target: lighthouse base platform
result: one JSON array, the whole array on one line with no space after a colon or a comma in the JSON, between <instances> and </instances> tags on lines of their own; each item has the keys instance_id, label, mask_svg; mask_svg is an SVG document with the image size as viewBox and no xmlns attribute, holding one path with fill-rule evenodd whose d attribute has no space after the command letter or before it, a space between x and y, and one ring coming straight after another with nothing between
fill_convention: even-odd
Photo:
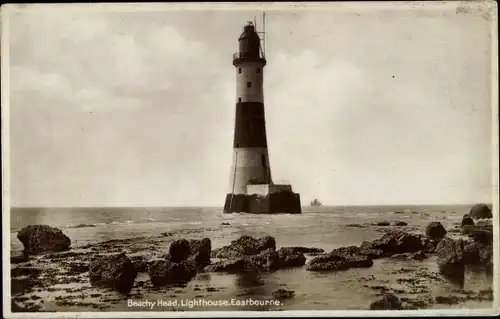
<instances>
[{"instance_id":1,"label":"lighthouse base platform","mask_svg":"<svg viewBox=\"0 0 500 319\"><path fill-rule=\"evenodd\" d=\"M249 185L247 188L247 194L227 194L224 207L224 213L239 213L262 214L279 214L283 213L290 214L301 214L301 207L300 194L294 193L289 185Z\"/></svg>"}]
</instances>

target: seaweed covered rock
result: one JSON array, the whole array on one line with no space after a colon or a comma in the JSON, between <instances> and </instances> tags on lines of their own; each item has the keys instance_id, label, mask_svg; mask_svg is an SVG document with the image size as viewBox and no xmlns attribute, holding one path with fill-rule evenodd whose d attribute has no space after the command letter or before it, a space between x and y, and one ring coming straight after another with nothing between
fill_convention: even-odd
<instances>
[{"instance_id":1,"label":"seaweed covered rock","mask_svg":"<svg viewBox=\"0 0 500 319\"><path fill-rule=\"evenodd\" d=\"M481 265L488 265L493 264L493 245L481 242L472 242L464 244L463 250L464 264Z\"/></svg>"},{"instance_id":2,"label":"seaweed covered rock","mask_svg":"<svg viewBox=\"0 0 500 319\"><path fill-rule=\"evenodd\" d=\"M272 294L274 298L280 300L285 299L289 299L294 297L295 296L295 292L290 290L282 289L284 288L280 288L275 290L274 290Z\"/></svg>"},{"instance_id":3,"label":"seaweed covered rock","mask_svg":"<svg viewBox=\"0 0 500 319\"><path fill-rule=\"evenodd\" d=\"M230 273L237 272L235 273L241 272L245 270L245 261L242 257L237 259L229 259L217 262L204 267L204 271L209 272L226 272Z\"/></svg>"},{"instance_id":4,"label":"seaweed covered rock","mask_svg":"<svg viewBox=\"0 0 500 319\"><path fill-rule=\"evenodd\" d=\"M391 256L395 254L416 252L420 250L426 251L427 249L425 240L423 239L421 235L413 234L398 230L393 230L386 233L380 238L371 242L364 242L360 247L364 254L368 256L385 257Z\"/></svg>"},{"instance_id":5,"label":"seaweed covered rock","mask_svg":"<svg viewBox=\"0 0 500 319\"><path fill-rule=\"evenodd\" d=\"M211 245L211 241L208 237L200 240L189 240L190 250L190 257L193 258L196 264L204 266L210 264Z\"/></svg>"},{"instance_id":6,"label":"seaweed covered rock","mask_svg":"<svg viewBox=\"0 0 500 319\"><path fill-rule=\"evenodd\" d=\"M306 259L303 253L298 250L297 250L292 247L282 247L277 251L279 259L280 259L280 268L297 267L303 266L305 264L306 260Z\"/></svg>"},{"instance_id":7,"label":"seaweed covered rock","mask_svg":"<svg viewBox=\"0 0 500 319\"><path fill-rule=\"evenodd\" d=\"M169 255L170 261L175 262L179 262L186 259L190 256L191 251L189 242L185 239L178 239L180 240L176 240L170 244L169 249Z\"/></svg>"},{"instance_id":8,"label":"seaweed covered rock","mask_svg":"<svg viewBox=\"0 0 500 319\"><path fill-rule=\"evenodd\" d=\"M70 238L65 235L60 229L44 225L30 225L20 230L17 235L18 238L24 246L24 251L28 254L36 254L52 252L60 252L69 249L71 242Z\"/></svg>"},{"instance_id":9,"label":"seaweed covered rock","mask_svg":"<svg viewBox=\"0 0 500 319\"><path fill-rule=\"evenodd\" d=\"M467 225L462 228L461 233L468 236L475 241L484 243L488 244L492 244L493 240L493 226L490 220L487 222L483 221L477 221L476 225Z\"/></svg>"},{"instance_id":10,"label":"seaweed covered rock","mask_svg":"<svg viewBox=\"0 0 500 319\"><path fill-rule=\"evenodd\" d=\"M175 262L163 260L157 260L150 263L148 269L148 273L151 280L154 286L162 286L172 284L184 284L188 282L196 276L196 267L194 261L190 260L183 260L179 262Z\"/></svg>"},{"instance_id":11,"label":"seaweed covered rock","mask_svg":"<svg viewBox=\"0 0 500 319\"><path fill-rule=\"evenodd\" d=\"M196 264L203 266L210 264L211 245L211 241L208 237L200 240L190 240L182 239L176 240L170 244L169 252L165 259L176 263L185 260L190 259L194 260Z\"/></svg>"},{"instance_id":12,"label":"seaweed covered rock","mask_svg":"<svg viewBox=\"0 0 500 319\"><path fill-rule=\"evenodd\" d=\"M447 233L445 229L441 223L439 222L431 222L426 228L426 234L429 238L434 239L439 239L443 238L446 234Z\"/></svg>"},{"instance_id":13,"label":"seaweed covered rock","mask_svg":"<svg viewBox=\"0 0 500 319\"><path fill-rule=\"evenodd\" d=\"M387 253L380 249L375 249L372 244L372 242L365 241L361 244L360 249L360 254L367 256L374 259L382 257L385 255L389 255Z\"/></svg>"},{"instance_id":14,"label":"seaweed covered rock","mask_svg":"<svg viewBox=\"0 0 500 319\"><path fill-rule=\"evenodd\" d=\"M351 246L339 248L334 250L328 254L315 257L306 264L306 269L311 271L330 270L346 270L352 268L362 268L371 267L373 264L372 258L369 257L360 253L360 248L356 246Z\"/></svg>"},{"instance_id":15,"label":"seaweed covered rock","mask_svg":"<svg viewBox=\"0 0 500 319\"><path fill-rule=\"evenodd\" d=\"M230 258L207 266L203 269L208 272L215 272L219 271L228 272L237 272L247 270L272 271L284 268L304 266L306 259L304 255L292 249L282 248L279 251L269 248L259 253L251 255L243 255L245 256Z\"/></svg>"},{"instance_id":16,"label":"seaweed covered rock","mask_svg":"<svg viewBox=\"0 0 500 319\"><path fill-rule=\"evenodd\" d=\"M396 226L407 226L408 224L406 222L402 221L397 221L393 222L393 225Z\"/></svg>"},{"instance_id":17,"label":"seaweed covered rock","mask_svg":"<svg viewBox=\"0 0 500 319\"><path fill-rule=\"evenodd\" d=\"M423 260L427 257L425 253L422 251L417 251L419 252L412 253L408 253L396 254L392 256L391 257L391 258L398 259L418 260Z\"/></svg>"},{"instance_id":18,"label":"seaweed covered rock","mask_svg":"<svg viewBox=\"0 0 500 319\"><path fill-rule=\"evenodd\" d=\"M137 272L147 272L149 262L146 256L134 256L130 258Z\"/></svg>"},{"instance_id":19,"label":"seaweed covered rock","mask_svg":"<svg viewBox=\"0 0 500 319\"><path fill-rule=\"evenodd\" d=\"M380 299L375 301L370 304L370 310L399 310L403 309L402 307L402 303L399 298L392 294L387 294L383 296Z\"/></svg>"},{"instance_id":20,"label":"seaweed covered rock","mask_svg":"<svg viewBox=\"0 0 500 319\"><path fill-rule=\"evenodd\" d=\"M274 237L268 236L263 237L258 239L250 236L244 235L237 239L232 241L230 245L222 247L222 248L212 251L212 257L217 258L239 258L239 257L255 255L267 249L276 249L276 243Z\"/></svg>"},{"instance_id":21,"label":"seaweed covered rock","mask_svg":"<svg viewBox=\"0 0 500 319\"><path fill-rule=\"evenodd\" d=\"M247 256L244 258L245 262L245 268L248 269L264 270L269 271L277 270L282 268L282 261L281 261L278 253L270 248L263 251L256 255Z\"/></svg>"},{"instance_id":22,"label":"seaweed covered rock","mask_svg":"<svg viewBox=\"0 0 500 319\"><path fill-rule=\"evenodd\" d=\"M454 240L445 236L440 242L437 246L436 250L437 256L437 262L439 266L447 266L460 265L464 263L464 240Z\"/></svg>"},{"instance_id":23,"label":"seaweed covered rock","mask_svg":"<svg viewBox=\"0 0 500 319\"><path fill-rule=\"evenodd\" d=\"M89 275L90 283L94 286L101 286L110 288L122 293L128 293L132 288L137 275L137 271L131 261L124 253L100 257L91 261L89 268Z\"/></svg>"},{"instance_id":24,"label":"seaweed covered rock","mask_svg":"<svg viewBox=\"0 0 500 319\"><path fill-rule=\"evenodd\" d=\"M491 210L486 204L482 203L478 204L477 204L472 207L469 213L469 216L473 219L486 219L493 218Z\"/></svg>"},{"instance_id":25,"label":"seaweed covered rock","mask_svg":"<svg viewBox=\"0 0 500 319\"><path fill-rule=\"evenodd\" d=\"M283 249L287 251L288 252L307 254L313 254L324 253L324 250L320 248L310 247L294 246L290 246L292 247L284 247L280 248L280 250Z\"/></svg>"},{"instance_id":26,"label":"seaweed covered rock","mask_svg":"<svg viewBox=\"0 0 500 319\"><path fill-rule=\"evenodd\" d=\"M474 222L472 218L467 214L465 214L462 219L461 223L461 227L468 226L474 226Z\"/></svg>"}]
</instances>

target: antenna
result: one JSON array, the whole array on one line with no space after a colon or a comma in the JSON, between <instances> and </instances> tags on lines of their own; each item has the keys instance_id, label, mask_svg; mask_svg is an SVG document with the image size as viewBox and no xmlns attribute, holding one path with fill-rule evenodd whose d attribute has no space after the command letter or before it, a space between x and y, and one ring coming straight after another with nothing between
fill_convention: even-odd
<instances>
[{"instance_id":1,"label":"antenna","mask_svg":"<svg viewBox=\"0 0 500 319\"><path fill-rule=\"evenodd\" d=\"M263 12L263 55L265 59L265 30L266 32L265 27L265 12Z\"/></svg>"},{"instance_id":2,"label":"antenna","mask_svg":"<svg viewBox=\"0 0 500 319\"><path fill-rule=\"evenodd\" d=\"M262 42L259 48L263 58L265 58L265 12L263 12L263 29L262 31L258 31L256 26L255 15L254 17L255 25L255 29L257 33L262 35L262 38L259 40Z\"/></svg>"}]
</instances>

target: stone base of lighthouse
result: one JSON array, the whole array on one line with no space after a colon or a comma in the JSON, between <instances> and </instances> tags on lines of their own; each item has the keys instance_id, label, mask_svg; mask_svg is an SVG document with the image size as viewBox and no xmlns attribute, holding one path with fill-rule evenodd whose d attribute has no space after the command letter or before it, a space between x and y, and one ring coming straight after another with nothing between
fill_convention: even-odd
<instances>
[{"instance_id":1,"label":"stone base of lighthouse","mask_svg":"<svg viewBox=\"0 0 500 319\"><path fill-rule=\"evenodd\" d=\"M240 213L263 214L278 214L282 213L295 214L301 214L301 207L300 194L292 192L291 189L279 189L275 191L271 189L281 185L249 185L250 194L227 194L224 207L224 213Z\"/></svg>"}]
</instances>

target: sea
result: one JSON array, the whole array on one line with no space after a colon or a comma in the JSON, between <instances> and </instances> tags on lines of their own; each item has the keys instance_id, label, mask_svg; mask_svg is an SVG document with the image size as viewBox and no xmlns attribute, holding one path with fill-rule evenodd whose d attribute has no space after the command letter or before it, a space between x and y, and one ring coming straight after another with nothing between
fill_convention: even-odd
<instances>
[{"instance_id":1,"label":"sea","mask_svg":"<svg viewBox=\"0 0 500 319\"><path fill-rule=\"evenodd\" d=\"M161 247L167 254L169 242L181 238L211 238L212 249L227 245L233 240L243 235L258 237L269 235L275 237L277 247L302 246L321 248L328 252L335 248L359 244L382 237L388 226L376 226L378 222L386 221L391 222L402 221L408 224L400 229L423 233L430 222L439 221L447 230L456 227L472 205L444 205L440 206L327 206L303 207L303 214L256 215L250 214L224 214L221 207L79 207L72 208L34 207L19 207L11 209L11 254L17 254L24 248L16 236L19 229L32 224L44 224L59 228L71 239L73 249L95 243L112 240L158 238L167 233ZM175 298L206 298L216 300L231 298L256 298L270 299L274 290L284 288L295 292L294 297L282 302L280 310L369 310L369 303L380 296L380 286L396 289L409 298L434 298L462 290L473 291L492 289L492 274L468 272L462 287L441 278L434 283L430 278L422 284L427 287L421 294L409 290L408 280L399 278L401 273L410 273L418 280L419 274L438 273L435 256L421 261L386 258L375 260L371 268L354 268L344 271L311 272L302 267L267 273L237 274L201 273L185 287L175 291ZM427 308L491 308L491 301L471 300L453 304L428 304ZM158 300L168 298L166 291L142 291L141 300ZM109 311L142 311L149 310L139 307L132 309L125 299L110 306ZM76 309L66 309L47 302L44 308L48 311L68 311ZM193 287L216 287L216 292L206 293ZM200 310L209 310L210 306L194 307ZM139 276L147 281L147 272ZM85 311L79 307L77 311Z\"/></svg>"}]
</instances>

